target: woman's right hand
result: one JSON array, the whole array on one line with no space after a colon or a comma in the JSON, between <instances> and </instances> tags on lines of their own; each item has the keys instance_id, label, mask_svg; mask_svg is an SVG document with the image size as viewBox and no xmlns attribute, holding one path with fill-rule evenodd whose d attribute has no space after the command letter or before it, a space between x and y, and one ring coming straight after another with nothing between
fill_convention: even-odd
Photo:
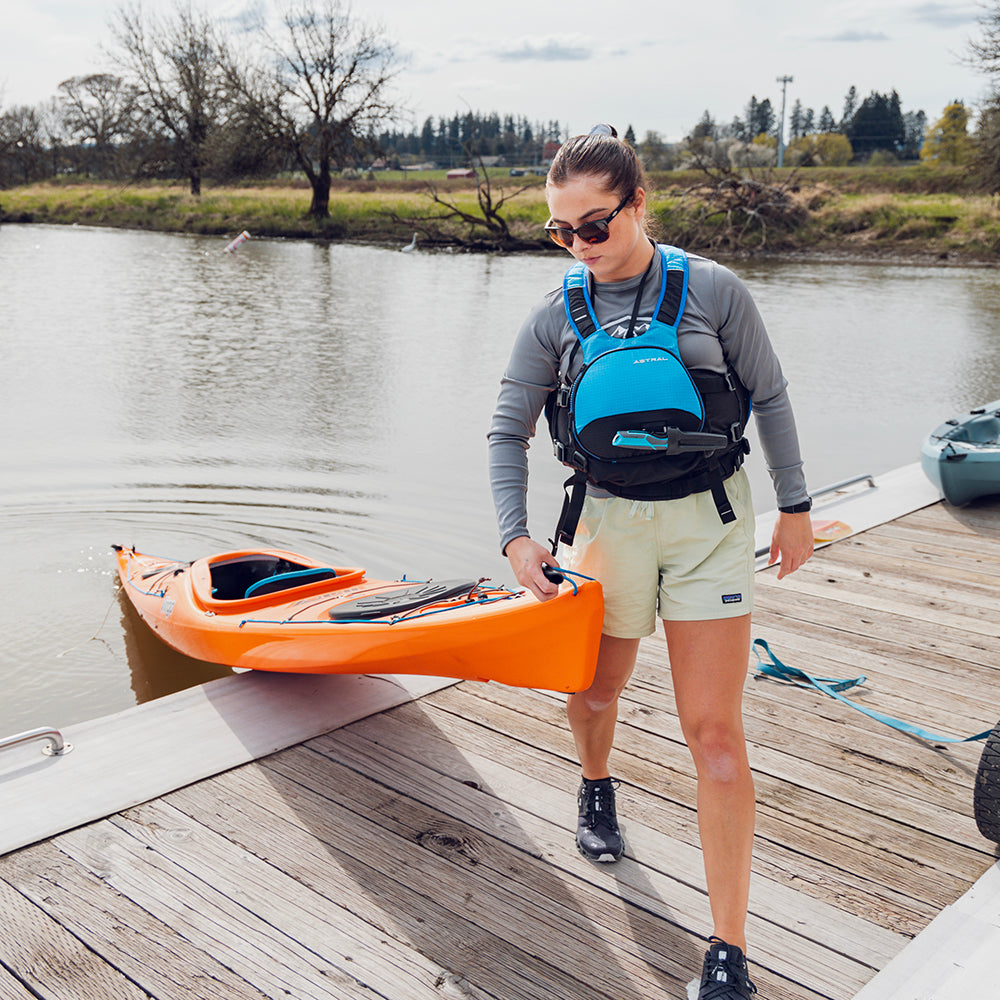
<instances>
[{"instance_id":1,"label":"woman's right hand","mask_svg":"<svg viewBox=\"0 0 1000 1000\"><path fill-rule=\"evenodd\" d=\"M530 591L541 601L549 600L558 594L559 586L544 575L543 566L558 566L556 560L547 549L527 536L521 536L508 543L505 552L518 583Z\"/></svg>"}]
</instances>

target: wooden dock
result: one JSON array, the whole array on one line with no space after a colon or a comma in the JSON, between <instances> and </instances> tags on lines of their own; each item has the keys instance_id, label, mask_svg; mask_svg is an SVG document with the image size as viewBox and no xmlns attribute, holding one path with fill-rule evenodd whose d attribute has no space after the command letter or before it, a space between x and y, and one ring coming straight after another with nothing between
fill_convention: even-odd
<instances>
[{"instance_id":1,"label":"wooden dock","mask_svg":"<svg viewBox=\"0 0 1000 1000\"><path fill-rule=\"evenodd\" d=\"M695 781L676 718L662 635L643 642L637 673L623 701L615 757L627 857L611 867L588 864L572 846L578 771L559 696L470 682L448 685L302 743L0 857L0 1000L111 998L455 1000L683 1000L686 984L699 972L709 920L694 811ZM749 930L752 971L763 1000L850 1000L995 864L997 847L979 836L972 818L972 785L982 744L933 744L893 731L816 692L751 675L746 684L746 720L759 803ZM868 676L854 700L943 734L968 735L994 726L1000 713L1000 507L981 505L958 510L939 503L826 547L802 570L779 583L773 570L759 572L754 631L787 663L825 677ZM864 997L909 1000L932 994L872 992Z\"/></svg>"}]
</instances>

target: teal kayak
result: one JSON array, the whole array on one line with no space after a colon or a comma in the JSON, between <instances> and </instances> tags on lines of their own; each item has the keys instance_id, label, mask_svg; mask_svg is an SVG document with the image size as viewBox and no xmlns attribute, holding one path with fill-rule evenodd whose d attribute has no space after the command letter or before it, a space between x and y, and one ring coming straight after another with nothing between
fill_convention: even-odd
<instances>
[{"instance_id":1,"label":"teal kayak","mask_svg":"<svg viewBox=\"0 0 1000 1000\"><path fill-rule=\"evenodd\" d=\"M962 506L981 497L1000 494L1000 400L949 419L940 425L925 438L921 447L921 464L926 475L941 491L947 501L956 506Z\"/></svg>"}]
</instances>

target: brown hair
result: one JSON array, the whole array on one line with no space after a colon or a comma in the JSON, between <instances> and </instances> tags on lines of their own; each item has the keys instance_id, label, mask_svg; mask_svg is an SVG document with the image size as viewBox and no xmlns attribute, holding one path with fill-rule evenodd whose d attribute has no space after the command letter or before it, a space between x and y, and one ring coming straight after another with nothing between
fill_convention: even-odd
<instances>
[{"instance_id":1,"label":"brown hair","mask_svg":"<svg viewBox=\"0 0 1000 1000\"><path fill-rule=\"evenodd\" d=\"M618 139L616 130L610 125L598 125L587 134L577 136L570 139L560 147L553 161L547 176L547 184L559 187L578 175L607 178L607 187L621 198L635 191L637 187L647 188L646 178L642 167L632 146L623 140Z\"/></svg>"}]
</instances>

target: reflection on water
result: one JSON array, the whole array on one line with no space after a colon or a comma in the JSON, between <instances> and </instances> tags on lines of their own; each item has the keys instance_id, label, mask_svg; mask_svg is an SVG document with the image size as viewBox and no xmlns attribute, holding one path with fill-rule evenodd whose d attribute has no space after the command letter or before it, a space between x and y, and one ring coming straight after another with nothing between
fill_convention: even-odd
<instances>
[{"instance_id":1,"label":"reflection on water","mask_svg":"<svg viewBox=\"0 0 1000 1000\"><path fill-rule=\"evenodd\" d=\"M119 612L126 659L129 668L131 688L139 704L174 692L232 674L230 668L197 660L179 653L163 643L142 620L123 591L119 590L116 605Z\"/></svg>"},{"instance_id":2,"label":"reflection on water","mask_svg":"<svg viewBox=\"0 0 1000 1000\"><path fill-rule=\"evenodd\" d=\"M226 239L90 229L9 225L0 229L0 455L5 473L0 488L5 578L0 616L0 734L44 724L68 725L226 672L169 652L117 601L112 542L184 559L259 543L367 568L375 576L487 576L513 582L498 549L486 474L485 431L513 336L531 305L560 279L566 261L558 256L491 257L399 252L382 248L252 240L232 256L222 252ZM916 460L921 436L949 414L1000 396L1000 295L992 270L860 265L743 262L734 266L757 297L789 378L813 488L861 472L879 473ZM531 527L541 539L551 534L564 476L543 439L532 451ZM760 509L774 504L758 454L750 457L750 474Z\"/></svg>"}]
</instances>

